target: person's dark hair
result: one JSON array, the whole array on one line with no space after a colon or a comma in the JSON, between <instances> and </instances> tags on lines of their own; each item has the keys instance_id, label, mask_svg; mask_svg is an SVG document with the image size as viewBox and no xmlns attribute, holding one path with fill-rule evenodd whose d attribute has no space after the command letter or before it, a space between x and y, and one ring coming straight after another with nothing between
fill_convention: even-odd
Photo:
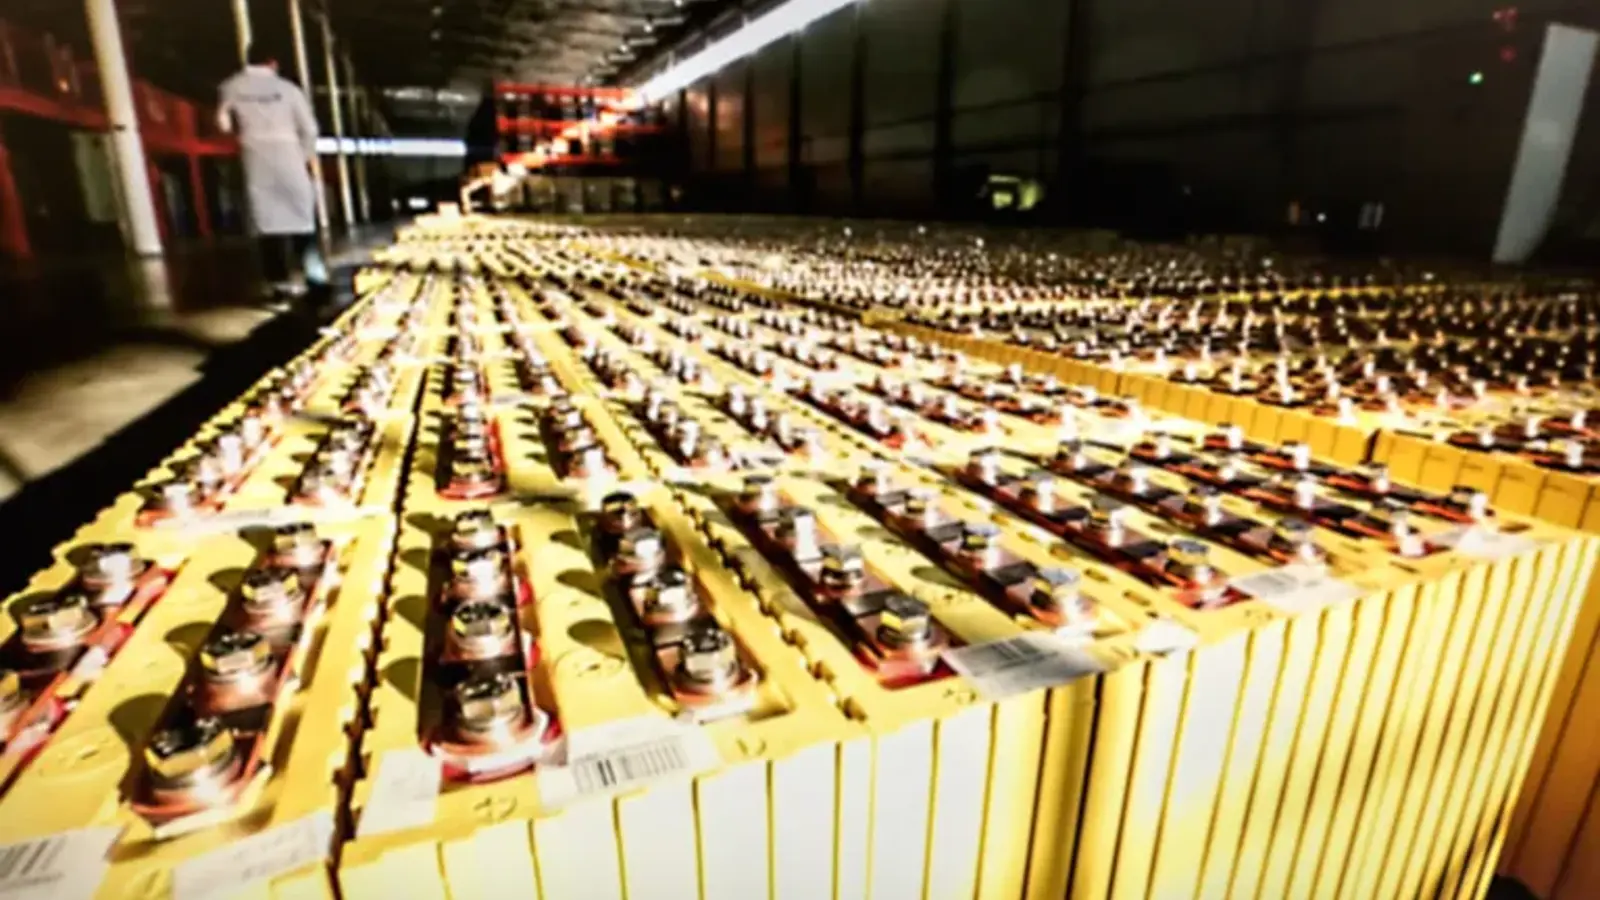
<instances>
[{"instance_id":1,"label":"person's dark hair","mask_svg":"<svg viewBox=\"0 0 1600 900\"><path fill-rule=\"evenodd\" d=\"M276 55L267 48L256 44L253 44L248 47L246 54L247 63L251 65L266 65L276 61Z\"/></svg>"}]
</instances>

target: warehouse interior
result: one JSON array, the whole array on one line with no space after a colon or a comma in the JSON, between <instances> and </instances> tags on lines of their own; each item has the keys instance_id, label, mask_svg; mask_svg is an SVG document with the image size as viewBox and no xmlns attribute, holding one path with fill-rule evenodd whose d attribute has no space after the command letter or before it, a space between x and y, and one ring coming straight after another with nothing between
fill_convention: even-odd
<instances>
[{"instance_id":1,"label":"warehouse interior","mask_svg":"<svg viewBox=\"0 0 1600 900\"><path fill-rule=\"evenodd\" d=\"M1600 5L1586 0L272 0L8 0L0 6L0 686L0 898L813 898L1059 900L1285 897L1588 900L1600 890L1600 315Z\"/></svg>"}]
</instances>

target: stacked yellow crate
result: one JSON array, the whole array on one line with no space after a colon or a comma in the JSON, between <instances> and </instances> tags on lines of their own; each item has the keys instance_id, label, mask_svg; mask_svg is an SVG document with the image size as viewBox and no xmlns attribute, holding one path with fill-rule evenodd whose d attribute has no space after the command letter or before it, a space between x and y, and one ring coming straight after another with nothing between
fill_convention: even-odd
<instances>
[{"instance_id":1,"label":"stacked yellow crate","mask_svg":"<svg viewBox=\"0 0 1600 900\"><path fill-rule=\"evenodd\" d=\"M1334 570L1366 598L1297 614L1252 601L1211 613L1193 612L1164 597L1125 593L1135 627L1157 616L1189 625L1200 644L1194 652L1163 659L1102 646L1109 672L1051 692L1046 703L1057 711L1040 757L1048 762L1037 784L1029 896L1217 896L1309 894L1402 895L1426 885L1447 887L1449 896L1476 896L1487 882L1479 830L1493 831L1520 776L1525 736L1574 597L1561 586L1593 565L1592 547L1558 531L1519 522L1514 527L1539 540L1502 560L1438 553L1424 564L1390 558L1372 543L1323 536L1335 558ZM859 441L828 439L838 458L857 454ZM893 554L863 541L878 561ZM1449 798L1437 809L1423 802L1432 796ZM814 638L801 646L835 646Z\"/></svg>"},{"instance_id":2,"label":"stacked yellow crate","mask_svg":"<svg viewBox=\"0 0 1600 900\"><path fill-rule=\"evenodd\" d=\"M1600 599L1600 583L1591 585L1584 605L1570 625L1570 645L1559 670L1540 736L1530 761L1528 778L1504 842L1500 871L1523 882L1536 896L1550 900L1588 897L1600 892L1600 761L1600 746L1592 723L1600 707ZM1378 434L1372 459L1388 466L1396 480L1431 487L1442 484L1467 484L1492 495L1495 505L1588 534L1600 534L1600 494L1595 477L1547 469L1515 455L1462 448L1446 443L1447 434L1385 432Z\"/></svg>"},{"instance_id":3,"label":"stacked yellow crate","mask_svg":"<svg viewBox=\"0 0 1600 900\"><path fill-rule=\"evenodd\" d=\"M4 884L63 896L142 897L214 895L253 873L278 889L302 896L332 896L325 865L343 809L345 777L373 623L379 614L394 530L389 515L339 515L290 504L290 481L314 443L311 425L286 417L248 475L220 506L155 525L139 520L147 492L127 493L55 553L55 562L6 603L0 638L6 649L0 668L20 667L33 729L3 729L0 759L0 845L7 845ZM203 643L242 607L244 572L271 559L274 525L308 520L329 549L292 645L277 649L287 681L263 720L251 726L250 756L240 784L217 785L204 811L172 816L146 807L154 730L180 722L187 682L198 676ZM404 291L382 274L361 277L369 291L301 358L316 367L302 410L333 397L349 367L364 362L373 306ZM45 622L34 613L38 603L81 593L106 598L92 641L63 677L47 679L27 666L44 632L66 629L66 620ZM375 438L358 504L386 512L409 440L410 402L403 378L394 395L393 429ZM246 406L243 398L204 426L199 442L237 420ZM126 601L120 575L100 589L96 558L113 569L137 572ZM281 373L273 373L245 397L281 383ZM41 707L53 711L46 725L31 719ZM197 452L198 443L175 454L175 459Z\"/></svg>"}]
</instances>

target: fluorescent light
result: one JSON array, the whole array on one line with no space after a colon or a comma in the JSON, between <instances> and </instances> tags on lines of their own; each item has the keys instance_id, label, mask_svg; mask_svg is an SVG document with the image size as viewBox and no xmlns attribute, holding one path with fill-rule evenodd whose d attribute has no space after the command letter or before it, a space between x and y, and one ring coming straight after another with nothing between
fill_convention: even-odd
<instances>
[{"instance_id":1,"label":"fluorescent light","mask_svg":"<svg viewBox=\"0 0 1600 900\"><path fill-rule=\"evenodd\" d=\"M750 21L735 31L651 78L638 88L645 102L654 101L681 89L739 59L745 57L857 0L787 0L766 13Z\"/></svg>"},{"instance_id":2,"label":"fluorescent light","mask_svg":"<svg viewBox=\"0 0 1600 900\"><path fill-rule=\"evenodd\" d=\"M347 137L340 140L333 137L324 136L317 139L317 153L322 154L333 154L342 150L346 155L379 156L460 158L466 156L466 144L458 139L427 138L412 138L358 139Z\"/></svg>"}]
</instances>

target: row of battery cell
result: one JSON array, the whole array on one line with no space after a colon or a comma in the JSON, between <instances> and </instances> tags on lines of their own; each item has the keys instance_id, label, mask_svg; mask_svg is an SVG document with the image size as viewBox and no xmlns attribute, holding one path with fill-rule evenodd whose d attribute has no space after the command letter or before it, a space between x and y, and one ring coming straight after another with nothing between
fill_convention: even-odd
<instances>
[{"instance_id":1,"label":"row of battery cell","mask_svg":"<svg viewBox=\"0 0 1600 900\"><path fill-rule=\"evenodd\" d=\"M218 887L216 873L243 871L258 843L326 821L328 839L339 814L367 649L393 537L388 518L329 517L330 505L376 500L386 476L391 496L409 437L409 410L372 415L399 397L382 360L398 306L412 307L418 281L371 270L361 276L362 297L300 359L273 373L203 426L198 437L83 529L7 608L1 677L6 715L0 803L0 841L34 861L58 858L93 867L74 847L82 835L104 828L114 835L95 897L148 897ZM279 884L328 885L324 863L316 859L273 874ZM26 874L45 883L77 875L32 864ZM324 424L324 417L349 412L363 417Z\"/></svg>"},{"instance_id":2,"label":"row of battery cell","mask_svg":"<svg viewBox=\"0 0 1600 900\"><path fill-rule=\"evenodd\" d=\"M1497 841L1574 595L1564 585L1594 563L1590 546L1529 525L1527 546L1501 560L1475 560L1447 546L1418 556L1380 547L1398 532L1316 532L1331 569L1364 596L1321 609L1287 610L1247 598L1195 601L1005 508L1009 459L984 448L1000 442L1043 471L1058 452L1055 429L1005 412L1003 435L964 434L922 414L912 424L934 438L925 461L901 456L881 440L639 317L636 277L607 297L591 293L581 256L502 244L482 248L478 272L399 276L415 288L426 386L398 502L400 538L387 583L371 575L392 562L382 538L355 537L330 610L316 676L290 702L304 705L288 763L261 781L257 803L276 826L293 810L337 809L338 882L345 895L495 896L509 888L534 896L1071 896L1397 895L1437 886L1443 896L1475 896L1487 874L1482 849ZM631 754L572 759L559 753L644 720L692 727L712 742L720 763L689 779L631 783L605 803L558 804L545 779L564 770L603 785L677 746L646 743ZM1065 463L1047 506L1071 483L1127 503L1099 532L1143 533L1175 518L1160 493L1189 475L1159 464L1188 448L1122 441L1116 452L1090 443L1084 454L1145 453L1145 475L1110 457L1110 485ZM992 700L963 685L941 651L982 651L969 660L1027 655L1029 632L1076 640L1084 668L1061 686ZM466 405L500 427L503 491L478 498L448 497L440 482L464 421L446 391L458 366L483 387ZM442 763L446 780L430 818L387 831L369 822L388 754L423 751ZM237 626L248 593L283 598L310 582L247 541L216 537L256 587L214 590L204 630ZM1207 494L1182 526L1228 574L1271 572L1278 559L1206 538L1200 528L1226 524ZM1292 506L1310 493L1312 512L1380 479L1318 470L1276 499ZM247 838L252 829L231 826L151 843L139 866ZM952 541L921 515L875 500L904 486L963 523ZM1234 454L1247 475L1296 465L1302 452L1240 446L1205 452ZM168 772L214 773L220 743L201 729ZM321 861L273 875L275 888L331 892ZM1147 623L1178 623L1198 645L1169 655L1149 644ZM185 706L155 705L145 719L158 720L243 693L183 691ZM599 447L608 467L558 471L563 434L568 449ZM778 414L812 437L791 450L766 434ZM1267 516L1243 488L1220 499L1224 515ZM1455 520L1407 506L1425 542ZM713 437L746 472L694 452ZM260 665L245 645L223 668L246 676ZM770 420L753 429L732 410L761 401ZM722 311L743 309L736 294L702 290ZM614 325L652 333L660 357ZM1095 422L1118 420L1099 401L1082 404ZM131 881L145 897L166 889L144 875ZM635 393L619 368L641 375Z\"/></svg>"},{"instance_id":3,"label":"row of battery cell","mask_svg":"<svg viewBox=\"0 0 1600 900\"><path fill-rule=\"evenodd\" d=\"M1000 362L1019 359L1062 374L1062 379L1108 384L1161 410L1210 421L1236 422L1253 438L1264 441L1287 439L1309 442L1319 454L1347 464L1370 458L1380 469L1376 477L1437 492L1475 493L1489 497L1493 507L1593 533L1600 527L1600 507L1588 460L1587 409L1581 400L1562 403L1558 395L1529 390L1522 399L1474 413L1472 409L1492 400L1485 387L1467 385L1461 394L1483 402L1442 405L1436 395L1405 401L1379 371L1367 371L1372 387L1365 405L1345 395L1320 410L1294 399L1271 402L1225 384L1207 383L1187 366L1178 366L1165 378L1110 370L1025 349L984 346L976 341L900 325L902 331L928 342L959 345L968 353ZM1592 705L1591 662L1599 651L1600 593L1590 591L1576 620L1537 746L1530 755L1528 783L1512 818L1501 868L1544 897L1584 897L1600 884L1600 870L1586 862L1600 844L1600 810L1593 785L1600 782L1600 755L1583 749L1572 737Z\"/></svg>"},{"instance_id":4,"label":"row of battery cell","mask_svg":"<svg viewBox=\"0 0 1600 900\"><path fill-rule=\"evenodd\" d=\"M1482 496L1468 490L1466 492L1457 492L1462 494L1460 497L1452 496L1444 500L1449 501L1452 507L1466 512L1482 503ZM1363 480L1368 487L1372 484L1381 484L1384 479L1384 472L1378 471L1373 471L1355 480ZM1483 869L1482 860L1477 860L1476 864L1478 869L1474 871L1481 876L1486 873ZM1394 528L1394 514L1390 514L1389 520L1385 523ZM1400 500L1400 498L1394 498L1394 500ZM1537 706L1535 702L1533 706Z\"/></svg>"}]
</instances>

